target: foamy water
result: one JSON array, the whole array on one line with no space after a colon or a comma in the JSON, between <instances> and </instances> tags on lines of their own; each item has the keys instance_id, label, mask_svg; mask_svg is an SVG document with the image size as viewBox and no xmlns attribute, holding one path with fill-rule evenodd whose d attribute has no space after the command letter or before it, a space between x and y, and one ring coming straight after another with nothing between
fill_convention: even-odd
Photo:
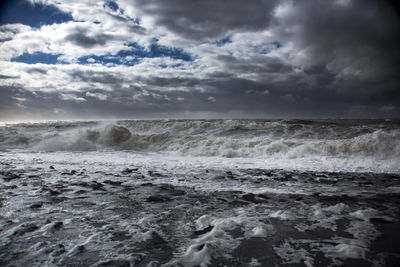
<instances>
[{"instance_id":1,"label":"foamy water","mask_svg":"<svg viewBox=\"0 0 400 267\"><path fill-rule=\"evenodd\" d=\"M166 154L175 157L215 157L210 162L219 161L227 162L224 158L234 158L235 164L240 164L242 158L245 163L250 160L259 167L318 170L325 171L353 171L400 172L400 121L366 120L200 120L163 120L161 121L126 121L104 122L52 122L31 124L27 123L2 126L0 134L0 148L9 150L22 149L27 152L46 152L69 151L77 152L92 151L113 151L127 153L141 153L150 152L149 157L157 157L159 152L164 159Z\"/></svg>"},{"instance_id":2,"label":"foamy water","mask_svg":"<svg viewBox=\"0 0 400 267\"><path fill-rule=\"evenodd\" d=\"M365 120L163 120L151 121L58 122L7 124L0 126L0 244L0 265L31 266L272 266L287 264L311 266L338 266L342 265L385 266L400 258L400 251L394 245L400 232L400 164L399 159L400 121Z\"/></svg>"}]
</instances>

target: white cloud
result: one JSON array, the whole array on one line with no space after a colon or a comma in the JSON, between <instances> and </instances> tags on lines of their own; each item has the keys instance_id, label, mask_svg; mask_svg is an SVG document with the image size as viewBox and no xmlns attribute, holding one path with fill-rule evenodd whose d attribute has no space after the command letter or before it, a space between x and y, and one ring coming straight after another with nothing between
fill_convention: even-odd
<instances>
[{"instance_id":1,"label":"white cloud","mask_svg":"<svg viewBox=\"0 0 400 267\"><path fill-rule=\"evenodd\" d=\"M96 98L103 101L107 100L108 96L104 94L100 93L95 93L87 92L86 95L87 97L91 97Z\"/></svg>"},{"instance_id":2,"label":"white cloud","mask_svg":"<svg viewBox=\"0 0 400 267\"><path fill-rule=\"evenodd\" d=\"M217 101L215 97L211 96L207 98L210 102L214 102L213 103Z\"/></svg>"},{"instance_id":3,"label":"white cloud","mask_svg":"<svg viewBox=\"0 0 400 267\"><path fill-rule=\"evenodd\" d=\"M86 101L86 99L82 97L79 97L73 94L66 94L62 93L61 95L60 93L60 98L63 100L69 101L84 102Z\"/></svg>"},{"instance_id":4,"label":"white cloud","mask_svg":"<svg viewBox=\"0 0 400 267\"><path fill-rule=\"evenodd\" d=\"M274 11L274 15L279 18L286 17L291 16L289 15L293 14L294 10L293 2L291 1L282 1L282 3L275 7Z\"/></svg>"}]
</instances>

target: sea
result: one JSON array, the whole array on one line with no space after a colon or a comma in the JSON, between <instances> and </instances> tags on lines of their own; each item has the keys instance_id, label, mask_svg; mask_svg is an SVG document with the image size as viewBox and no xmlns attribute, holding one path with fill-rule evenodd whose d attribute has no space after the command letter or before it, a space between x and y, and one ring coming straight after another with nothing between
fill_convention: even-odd
<instances>
[{"instance_id":1,"label":"sea","mask_svg":"<svg viewBox=\"0 0 400 267\"><path fill-rule=\"evenodd\" d=\"M53 121L13 123L0 122L0 266L344 266L400 266L400 260L400 126L400 120L368 119L250 119L168 120Z\"/></svg>"}]
</instances>

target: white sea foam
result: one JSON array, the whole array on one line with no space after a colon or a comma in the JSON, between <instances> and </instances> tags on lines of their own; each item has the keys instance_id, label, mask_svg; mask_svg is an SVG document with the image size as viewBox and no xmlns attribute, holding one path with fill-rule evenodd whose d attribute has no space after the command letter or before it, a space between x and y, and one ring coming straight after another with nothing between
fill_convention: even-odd
<instances>
[{"instance_id":1,"label":"white sea foam","mask_svg":"<svg viewBox=\"0 0 400 267\"><path fill-rule=\"evenodd\" d=\"M266 229L262 226L258 226L252 229L252 235L250 236L257 237L266 237L267 235L268 234Z\"/></svg>"},{"instance_id":2,"label":"white sea foam","mask_svg":"<svg viewBox=\"0 0 400 267\"><path fill-rule=\"evenodd\" d=\"M209 215L203 215L197 219L195 223L197 230L201 230L208 227L212 227L211 230L201 235L190 244L184 253L167 265L176 266L176 265L191 266L209 266L212 256L218 252L218 254L225 253L227 257L230 251L237 247L240 242L232 237L228 232L241 224L243 220L241 217L216 218Z\"/></svg>"},{"instance_id":3,"label":"white sea foam","mask_svg":"<svg viewBox=\"0 0 400 267\"><path fill-rule=\"evenodd\" d=\"M132 264L175 266L206 266L215 265L220 261L235 262L239 256L241 265L264 266L272 259L281 264L301 264L312 266L319 263L317 254L324 255L336 265L343 264L348 259L370 260L371 244L380 233L374 219L380 218L388 222L397 220L397 213L378 209L381 195L388 193L387 206L394 210L395 202L391 203L391 193L398 189L394 182L397 175L386 175L287 171L292 168L325 170L333 167L343 170L351 167L326 158L323 164L316 164L307 158L283 158L279 159L184 156L166 152L138 152L116 150L34 152L21 149L15 149L7 153L0 153L0 161L3 167L17 174L23 170L23 177L8 181L8 172L3 172L1 182L6 191L7 201L3 201L1 208L4 219L0 224L3 229L0 239L6 246L24 244L28 259L33 258L41 265L80 265L73 260L87 260L89 266L100 264ZM110 140L105 137L99 142L123 143L129 135L122 130L119 138ZM157 202L147 202L149 196L159 197L165 195L168 200ZM377 195L380 199L370 205L364 199ZM354 162L359 167L371 168L375 166ZM60 221L63 225L58 231L53 230ZM60 192L55 197L49 189ZM173 194L179 191L185 192L183 196ZM16 259L16 265L23 265L21 260ZM90 186L101 185L100 190ZM392 187L382 186L383 181ZM375 176L383 180L375 182ZM41 204L36 209L32 204ZM265 245L265 256L262 250ZM28 221L33 224L23 224Z\"/></svg>"},{"instance_id":4,"label":"white sea foam","mask_svg":"<svg viewBox=\"0 0 400 267\"><path fill-rule=\"evenodd\" d=\"M299 263L303 263L305 266L310 267L314 266L314 261L309 252L308 252L304 249L299 249L292 247L290 243L289 242L285 242L285 243L278 247L274 247L275 252L283 259L284 259L286 264Z\"/></svg>"},{"instance_id":5,"label":"white sea foam","mask_svg":"<svg viewBox=\"0 0 400 267\"><path fill-rule=\"evenodd\" d=\"M366 248L356 244L339 244L335 246L334 249L338 255L340 255L341 258L355 258L353 259L361 258L365 258Z\"/></svg>"},{"instance_id":6,"label":"white sea foam","mask_svg":"<svg viewBox=\"0 0 400 267\"><path fill-rule=\"evenodd\" d=\"M364 241L355 239L350 239L342 238L335 241L339 243L336 245L326 245L319 248L324 252L326 256L333 258L337 265L343 263L334 259L336 258L341 259L345 259L349 258L356 259L365 258L365 255L368 250L368 245Z\"/></svg>"},{"instance_id":7,"label":"white sea foam","mask_svg":"<svg viewBox=\"0 0 400 267\"><path fill-rule=\"evenodd\" d=\"M280 167L296 169L303 166L307 169L365 171L400 172L400 128L397 122L369 121L338 121L254 120L167 120L165 121L129 121L107 122L56 122L8 125L0 127L0 148L11 150L20 148L40 152L73 151L128 151L132 153L141 153L145 152L166 153L172 156L197 157L211 157L241 159L262 160L271 167Z\"/></svg>"}]
</instances>

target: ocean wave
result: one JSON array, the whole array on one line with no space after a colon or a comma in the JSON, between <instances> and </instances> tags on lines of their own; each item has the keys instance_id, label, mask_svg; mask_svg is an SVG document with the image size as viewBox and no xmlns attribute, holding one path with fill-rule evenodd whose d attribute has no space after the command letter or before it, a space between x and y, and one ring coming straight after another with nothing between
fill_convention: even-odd
<instances>
[{"instance_id":1,"label":"ocean wave","mask_svg":"<svg viewBox=\"0 0 400 267\"><path fill-rule=\"evenodd\" d=\"M4 147L17 147L30 148L36 151L74 151L113 150L125 150L151 152L175 152L183 155L258 158L278 157L289 158L316 157L367 157L379 159L400 159L400 131L396 125L365 124L347 123L343 125L336 122L316 122L265 120L166 120L164 121L123 121L103 123L47 124L31 126L27 125L20 125L2 128L0 134L0 144Z\"/></svg>"}]
</instances>

